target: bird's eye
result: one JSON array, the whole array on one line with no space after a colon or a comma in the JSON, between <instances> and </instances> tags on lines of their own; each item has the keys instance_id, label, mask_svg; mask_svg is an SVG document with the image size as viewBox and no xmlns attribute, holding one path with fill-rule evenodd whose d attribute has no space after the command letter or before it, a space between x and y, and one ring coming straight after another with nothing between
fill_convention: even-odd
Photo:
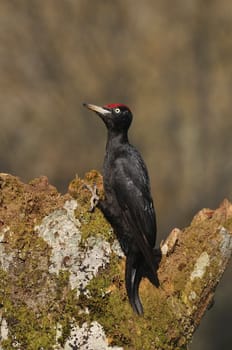
<instances>
[{"instance_id":1,"label":"bird's eye","mask_svg":"<svg viewBox=\"0 0 232 350\"><path fill-rule=\"evenodd\" d=\"M119 108L115 108L114 112L115 110L115 113L119 114L121 112Z\"/></svg>"}]
</instances>

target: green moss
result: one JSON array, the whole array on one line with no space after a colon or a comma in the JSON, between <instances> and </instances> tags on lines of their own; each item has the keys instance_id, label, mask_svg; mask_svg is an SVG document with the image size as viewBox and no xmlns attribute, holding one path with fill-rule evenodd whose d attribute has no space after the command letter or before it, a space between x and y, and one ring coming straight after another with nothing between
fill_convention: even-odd
<instances>
[{"instance_id":1,"label":"green moss","mask_svg":"<svg viewBox=\"0 0 232 350\"><path fill-rule=\"evenodd\" d=\"M96 237L100 236L104 238L106 240L112 243L115 238L111 226L108 224L100 210L96 209L94 213L89 213L88 208L89 210L89 202L87 205L80 207L77 208L75 212L76 217L78 218L81 224L82 241L85 242L88 238L92 236Z\"/></svg>"},{"instance_id":2,"label":"green moss","mask_svg":"<svg viewBox=\"0 0 232 350\"><path fill-rule=\"evenodd\" d=\"M103 197L103 189L102 176L97 171L93 170L85 175L84 181L78 177L71 182L69 186L69 192L73 198L78 199L78 206L75 211L75 215L81 223L82 241L85 242L87 238L93 236L95 237L100 236L106 239L107 241L112 242L115 237L112 233L112 228L105 219L101 211L96 208L94 212L92 213L89 212L90 206L91 193L85 186L86 183L92 187L96 184L100 197Z\"/></svg>"},{"instance_id":3,"label":"green moss","mask_svg":"<svg viewBox=\"0 0 232 350\"><path fill-rule=\"evenodd\" d=\"M89 309L92 311L96 318L103 315L104 316L109 303L109 299L112 294L111 291L117 289L117 287L122 285L123 281L122 270L120 270L120 266L119 262L120 260L116 255L112 255L110 262L105 269L101 269L95 277L91 279L87 286L88 294L91 295L86 298L86 301ZM84 297L81 298L84 300Z\"/></svg>"},{"instance_id":4,"label":"green moss","mask_svg":"<svg viewBox=\"0 0 232 350\"><path fill-rule=\"evenodd\" d=\"M13 287L13 282L4 271L0 270L1 285L0 292L0 302L3 307L3 317L6 319L9 330L9 338L1 343L4 350L12 349L13 342L19 342L24 349L32 350L41 348L48 349L53 349L56 335L56 326L58 322L62 327L62 336L58 341L63 345L70 332L70 328L71 320L75 319L78 320L80 308L75 290L71 290L69 286L69 274L65 271L61 271L58 277L53 276L56 288L51 292L53 297L49 299L47 304L42 303L42 305L38 304L34 307L21 299L17 299L11 294L14 287L20 293L21 288L22 276L16 281L16 285ZM24 274L24 287L30 288L35 286L31 284L31 275L29 275L27 280Z\"/></svg>"},{"instance_id":5,"label":"green moss","mask_svg":"<svg viewBox=\"0 0 232 350\"><path fill-rule=\"evenodd\" d=\"M232 218L230 219L228 219L225 224L224 227L231 232L232 232Z\"/></svg>"},{"instance_id":6,"label":"green moss","mask_svg":"<svg viewBox=\"0 0 232 350\"><path fill-rule=\"evenodd\" d=\"M71 290L69 283L69 271L60 271L58 277L56 277L56 291L52 307L52 311L54 319L56 324L60 324L62 328L62 336L58 339L59 343L63 346L67 338L70 334L70 330L71 324L74 319L78 320L80 311L81 309L79 305L79 301L77 297L77 293L75 289Z\"/></svg>"},{"instance_id":7,"label":"green moss","mask_svg":"<svg viewBox=\"0 0 232 350\"><path fill-rule=\"evenodd\" d=\"M97 187L97 189L100 196L103 196L103 179L100 173L95 170L89 171L91 172L86 173L84 179L79 178L78 175L74 180L73 179L69 185L69 193L73 198L78 199L78 203L82 206L84 204L85 204L87 200L89 203L89 199L91 196L90 191L86 188L86 184L91 186L92 188L95 184Z\"/></svg>"},{"instance_id":8,"label":"green moss","mask_svg":"<svg viewBox=\"0 0 232 350\"><path fill-rule=\"evenodd\" d=\"M12 345L15 340L20 343L23 348L30 350L38 349L42 347L48 349L52 349L52 345L54 344L55 335L55 331L53 322L49 318L47 314L36 314L32 311L26 306L18 303L17 310L13 304L10 308L8 304L8 307L6 317L7 323L10 330L10 335L14 334L13 340L10 336L6 343L10 345L9 349L12 349ZM4 348L8 349L8 347L3 344Z\"/></svg>"},{"instance_id":9,"label":"green moss","mask_svg":"<svg viewBox=\"0 0 232 350\"><path fill-rule=\"evenodd\" d=\"M147 350L159 348L165 350L172 350L175 344L175 349L181 349L181 345L177 344L176 340L182 332L183 325L178 324L177 315L179 306L173 307L174 300L166 297L165 293L158 289L150 285L148 281L145 281L140 294L143 295L143 303L145 312L144 317L140 317L134 314L129 304L125 289L124 280L124 267L116 257L113 257L107 269L101 271L95 278L91 280L87 287L90 294L88 298L82 297L82 303L86 303L90 311L90 321L95 319L102 325L111 344L121 346L125 349L140 349ZM167 325L173 324L172 328L167 330ZM179 310L179 314L183 316L183 310Z\"/></svg>"}]
</instances>

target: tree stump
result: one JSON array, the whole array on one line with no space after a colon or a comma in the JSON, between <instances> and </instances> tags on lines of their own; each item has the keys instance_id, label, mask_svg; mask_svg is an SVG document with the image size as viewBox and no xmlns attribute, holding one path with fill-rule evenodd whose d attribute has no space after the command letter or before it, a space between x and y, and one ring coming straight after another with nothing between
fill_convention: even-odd
<instances>
[{"instance_id":1,"label":"tree stump","mask_svg":"<svg viewBox=\"0 0 232 350\"><path fill-rule=\"evenodd\" d=\"M232 204L225 199L217 210L203 209L194 217L190 226L183 230L174 229L162 246L163 255L158 272L160 288L156 288L145 279L141 282L140 293L144 308L144 316L140 317L134 314L128 302L124 284L125 259L110 225L106 221L99 210L89 214L90 193L84 188L83 183L97 184L100 194L103 195L102 177L95 170L86 175L85 179L76 178L70 184L68 193L62 196L48 181L46 177L41 177L32 181L28 184L24 184L17 178L8 174L0 174L0 349L39 350L47 349L64 350L142 349L147 350L186 349L205 312L212 303L215 290L229 261L232 251Z\"/></svg>"}]
</instances>

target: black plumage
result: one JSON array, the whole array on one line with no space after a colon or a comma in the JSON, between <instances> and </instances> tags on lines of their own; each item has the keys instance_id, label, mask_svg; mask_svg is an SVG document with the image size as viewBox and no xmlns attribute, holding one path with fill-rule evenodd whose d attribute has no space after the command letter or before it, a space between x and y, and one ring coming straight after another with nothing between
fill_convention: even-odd
<instances>
[{"instance_id":1,"label":"black plumage","mask_svg":"<svg viewBox=\"0 0 232 350\"><path fill-rule=\"evenodd\" d=\"M88 108L96 112L104 122L107 128L108 133L103 171L103 176L105 199L100 201L96 204L101 210L114 229L123 251L126 256L126 270L125 274L126 286L128 297L134 311L138 314L143 314L143 309L138 292L139 284L143 276L148 277L153 284L158 286L157 270L160 257L160 249L155 250L156 234L156 217L150 190L150 185L149 178L146 166L139 152L128 142L128 132L132 119L132 114L130 110L127 106L120 104L112 104L101 107L89 104L83 104Z\"/></svg>"}]
</instances>

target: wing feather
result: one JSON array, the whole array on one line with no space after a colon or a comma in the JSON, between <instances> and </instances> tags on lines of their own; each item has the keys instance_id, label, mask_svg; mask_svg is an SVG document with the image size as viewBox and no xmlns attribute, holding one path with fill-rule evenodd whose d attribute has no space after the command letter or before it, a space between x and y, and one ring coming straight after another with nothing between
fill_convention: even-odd
<instances>
[{"instance_id":1,"label":"wing feather","mask_svg":"<svg viewBox=\"0 0 232 350\"><path fill-rule=\"evenodd\" d=\"M117 200L122 210L122 214L123 220L125 220L130 228L135 242L151 269L155 272L154 265L154 258L153 249L155 245L156 235L156 222L153 202L150 193L150 189L149 180L146 169L143 162L139 159L139 164L131 164L123 159L119 159L115 167L113 187Z\"/></svg>"}]
</instances>

